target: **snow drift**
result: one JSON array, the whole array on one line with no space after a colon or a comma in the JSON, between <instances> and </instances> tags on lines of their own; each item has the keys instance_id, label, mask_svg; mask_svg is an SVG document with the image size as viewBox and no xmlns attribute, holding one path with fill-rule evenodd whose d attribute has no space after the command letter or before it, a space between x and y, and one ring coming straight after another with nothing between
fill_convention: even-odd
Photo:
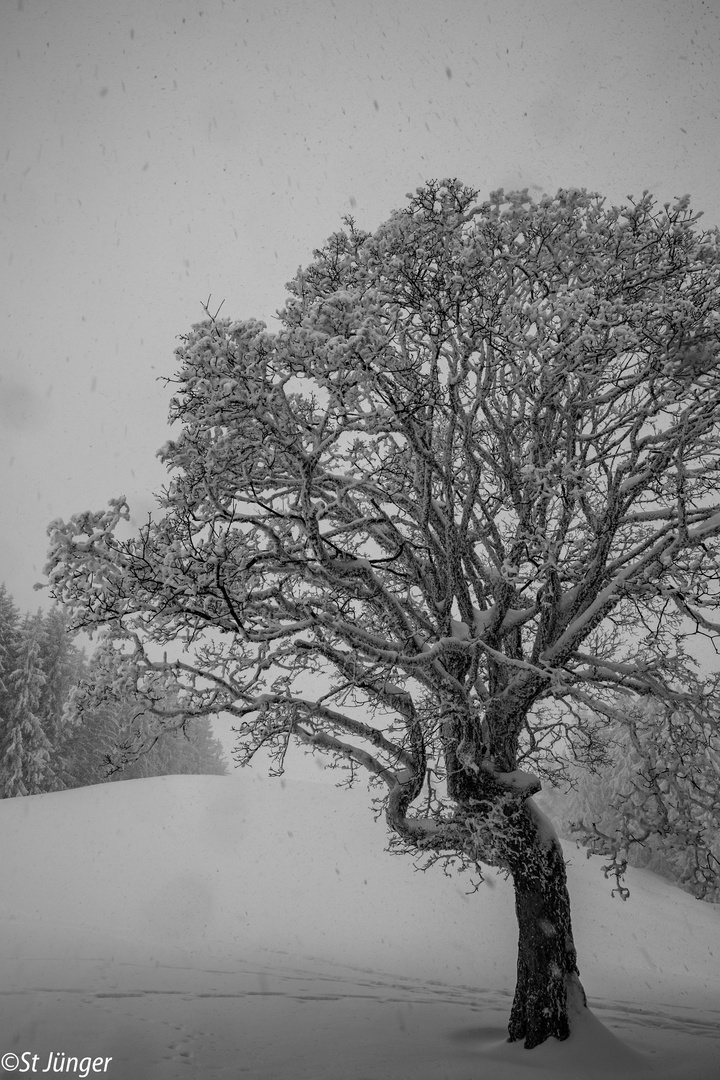
<instances>
[{"instance_id":1,"label":"snow drift","mask_svg":"<svg viewBox=\"0 0 720 1080\"><path fill-rule=\"evenodd\" d=\"M289 1080L436 1080L633 1077L705 1080L720 1070L720 913L646 871L630 872L630 901L613 900L599 860L566 844L581 976L592 1007L567 1043L550 1042L531 1052L504 1040L514 981L516 929L511 885L491 872L476 894L468 876L415 872L410 860L385 853L385 825L373 819L366 790L338 791L326 784L270 779L245 771L231 777L161 777L0 802L0 996L0 1052L19 1056L38 1054L37 1071L44 1069L50 1054L113 1056L105 1074L113 1080L190 1076Z\"/></svg>"}]
</instances>

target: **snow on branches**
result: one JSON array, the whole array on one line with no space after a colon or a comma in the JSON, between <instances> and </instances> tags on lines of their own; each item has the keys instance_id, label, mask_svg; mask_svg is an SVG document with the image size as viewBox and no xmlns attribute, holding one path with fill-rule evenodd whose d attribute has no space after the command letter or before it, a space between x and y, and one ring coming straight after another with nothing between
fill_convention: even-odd
<instances>
[{"instance_id":1,"label":"snow on branches","mask_svg":"<svg viewBox=\"0 0 720 1080\"><path fill-rule=\"evenodd\" d=\"M622 869L628 865L648 866L671 877L700 899L720 902L720 804L717 793L720 770L720 744L715 705L709 719L692 710L679 710L648 702L629 712L610 734L609 758L605 767L592 777L584 777L575 770L572 776L576 786L568 798L563 814L570 828L592 852L611 856L611 866L619 870L617 885L625 899L628 893L621 884Z\"/></svg>"},{"instance_id":2,"label":"snow on branches","mask_svg":"<svg viewBox=\"0 0 720 1080\"><path fill-rule=\"evenodd\" d=\"M587 711L610 725L624 714L627 693L697 710L707 698L681 643L690 630L716 636L714 616L720 585L720 429L720 247L717 232L701 231L686 199L660 208L649 195L617 208L574 188L534 201L524 192L495 192L485 201L455 180L428 184L372 235L349 220L293 279L276 333L257 320L233 321L209 315L181 339L170 416L182 430L160 450L170 475L156 515L134 538L119 540L115 529L128 510L119 499L106 512L53 523L48 570L53 594L74 608L76 625L127 634L135 667L171 674L189 716L225 710L238 720L242 761L267 749L281 765L292 741L382 778L392 796L393 827L433 844L456 808L528 798L529 785L502 781L560 737L581 745ZM428 804L412 826L413 802L427 796ZM157 659L169 645L181 659ZM565 719L548 725L548 710Z\"/></svg>"}]
</instances>

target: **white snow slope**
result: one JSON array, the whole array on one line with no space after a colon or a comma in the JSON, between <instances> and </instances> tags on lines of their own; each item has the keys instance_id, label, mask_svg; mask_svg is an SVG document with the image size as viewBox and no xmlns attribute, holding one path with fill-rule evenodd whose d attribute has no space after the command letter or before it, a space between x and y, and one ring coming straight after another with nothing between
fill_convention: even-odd
<instances>
[{"instance_id":1,"label":"white snow slope","mask_svg":"<svg viewBox=\"0 0 720 1080\"><path fill-rule=\"evenodd\" d=\"M532 1052L504 1040L514 981L516 934L511 886L493 875L474 895L467 876L446 877L438 868L418 874L409 859L388 855L383 821L375 822L366 790L347 792L324 784L270 779L244 771L232 777L173 777L125 782L0 802L0 1050L7 1075L104 1075L114 1080L172 1080L185 1077L285 1080L587 1080L615 1077L709 1080L720 1077L720 908L699 902L651 873L629 872L630 901L613 900L599 860L566 846L581 976L591 1004L567 1042L550 1041Z\"/></svg>"}]
</instances>

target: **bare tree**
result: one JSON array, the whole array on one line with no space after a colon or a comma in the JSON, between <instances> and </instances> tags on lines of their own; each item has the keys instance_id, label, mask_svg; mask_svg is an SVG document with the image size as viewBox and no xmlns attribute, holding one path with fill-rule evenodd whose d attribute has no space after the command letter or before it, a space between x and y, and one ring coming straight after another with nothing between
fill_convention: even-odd
<instances>
[{"instance_id":1,"label":"bare tree","mask_svg":"<svg viewBox=\"0 0 720 1080\"><path fill-rule=\"evenodd\" d=\"M48 568L53 595L74 607L76 626L102 627L119 641L118 672L151 700L158 728L223 710L238 719L240 762L267 748L281 767L288 744L296 742L366 770L384 786L387 823L401 845L427 859L499 866L513 875L519 930L518 978L508 1035L529 1047L568 1035L573 1011L585 1006L572 935L564 861L556 834L531 799L557 746L588 762L603 754L602 732L638 695L694 712L714 725L714 681L699 679L682 641L695 630L714 637L720 566L718 310L720 255L717 232L701 232L686 198L660 209L649 195L618 209L583 191L565 190L535 203L524 193L494 192L486 203L455 180L425 185L372 236L348 220L293 280L277 334L255 321L233 322L209 315L182 340L170 416L182 431L160 451L172 474L157 516L133 539L119 539L114 530L128 509L120 498L105 512L54 523ZM185 717L163 717L161 690L166 676L182 685ZM181 659L159 657L169 642L187 648Z\"/></svg>"}]
</instances>

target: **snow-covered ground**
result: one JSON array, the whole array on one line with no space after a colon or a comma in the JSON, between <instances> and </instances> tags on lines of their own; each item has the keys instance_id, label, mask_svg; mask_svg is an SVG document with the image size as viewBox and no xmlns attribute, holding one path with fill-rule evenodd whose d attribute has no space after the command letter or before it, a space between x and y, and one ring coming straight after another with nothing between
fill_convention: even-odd
<instances>
[{"instance_id":1,"label":"snow-covered ground","mask_svg":"<svg viewBox=\"0 0 720 1080\"><path fill-rule=\"evenodd\" d=\"M187 1077L289 1080L575 1080L630 1077L701 1080L720 1077L720 908L702 903L648 872L629 872L630 901L612 899L598 859L566 846L581 974L592 1008L570 1040L529 1051L504 1039L514 980L516 934L511 887L492 875L476 894L465 876L445 877L439 869L417 874L409 860L385 853L385 826L372 818L367 792L336 790L327 784L269 779L245 771L230 777L173 777L133 781L0 802L0 1046L21 1075L83 1075L82 1058L102 1059L88 1075L157 1080Z\"/></svg>"}]
</instances>

